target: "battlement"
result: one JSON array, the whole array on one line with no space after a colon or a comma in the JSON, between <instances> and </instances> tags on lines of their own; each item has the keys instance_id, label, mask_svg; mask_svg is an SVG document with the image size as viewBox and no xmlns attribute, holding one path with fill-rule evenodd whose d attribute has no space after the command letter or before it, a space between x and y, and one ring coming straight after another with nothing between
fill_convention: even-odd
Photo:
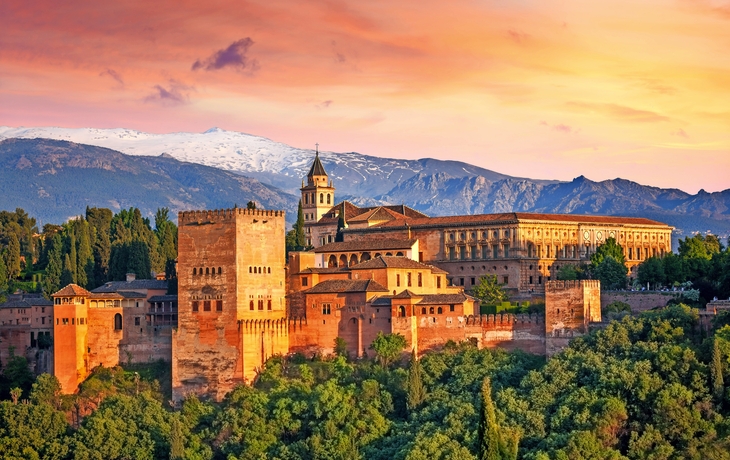
<instances>
[{"instance_id":1,"label":"battlement","mask_svg":"<svg viewBox=\"0 0 730 460\"><path fill-rule=\"evenodd\" d=\"M516 314L511 314L505 313L503 314L497 314L469 316L466 319L466 325L480 325L484 327L488 327L496 325L515 324L545 324L545 319L544 315Z\"/></svg>"},{"instance_id":2,"label":"battlement","mask_svg":"<svg viewBox=\"0 0 730 460\"><path fill-rule=\"evenodd\" d=\"M591 288L600 289L600 280L557 280L555 281L550 281L546 282L545 289L547 291L559 291L568 289L583 288Z\"/></svg>"},{"instance_id":3,"label":"battlement","mask_svg":"<svg viewBox=\"0 0 730 460\"><path fill-rule=\"evenodd\" d=\"M229 209L205 210L182 211L178 213L178 224L181 225L198 223L197 224L217 222L230 220L231 222L238 216L267 217L285 217L285 211L281 210L268 210L241 208L233 208Z\"/></svg>"}]
</instances>

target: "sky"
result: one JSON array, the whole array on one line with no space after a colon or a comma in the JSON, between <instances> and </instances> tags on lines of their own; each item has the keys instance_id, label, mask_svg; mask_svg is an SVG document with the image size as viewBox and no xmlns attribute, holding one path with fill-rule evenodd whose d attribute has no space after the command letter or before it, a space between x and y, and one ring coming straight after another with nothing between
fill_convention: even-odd
<instances>
[{"instance_id":1,"label":"sky","mask_svg":"<svg viewBox=\"0 0 730 460\"><path fill-rule=\"evenodd\" d=\"M730 189L730 0L614 0L609 2L530 0L342 0L327 0L83 1L1 0L0 5L0 126L121 127L156 133L201 132L215 126L265 137L297 147L366 154L384 157L453 159L518 177L567 180L583 175L594 181L621 177L646 185L713 192Z\"/></svg>"}]
</instances>

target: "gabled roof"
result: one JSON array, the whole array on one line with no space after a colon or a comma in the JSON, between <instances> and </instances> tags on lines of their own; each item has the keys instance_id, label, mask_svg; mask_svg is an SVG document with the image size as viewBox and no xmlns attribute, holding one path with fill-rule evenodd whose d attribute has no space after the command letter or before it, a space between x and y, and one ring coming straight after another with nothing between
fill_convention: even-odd
<instances>
[{"instance_id":1,"label":"gabled roof","mask_svg":"<svg viewBox=\"0 0 730 460\"><path fill-rule=\"evenodd\" d=\"M344 272L348 271L347 267L308 267L299 272L299 274L307 274L314 273L319 274L323 273L328 274L335 273Z\"/></svg>"},{"instance_id":2,"label":"gabled roof","mask_svg":"<svg viewBox=\"0 0 730 460\"><path fill-rule=\"evenodd\" d=\"M85 289L75 284L70 284L53 294L51 296L58 297L64 297L85 296L87 297L91 295L91 293Z\"/></svg>"},{"instance_id":3,"label":"gabled roof","mask_svg":"<svg viewBox=\"0 0 730 460\"><path fill-rule=\"evenodd\" d=\"M391 297L393 299L403 299L420 298L424 296L416 294L415 293L407 289Z\"/></svg>"},{"instance_id":4,"label":"gabled roof","mask_svg":"<svg viewBox=\"0 0 730 460\"><path fill-rule=\"evenodd\" d=\"M153 296L148 299L148 302L152 303L153 302L177 302L179 296L175 295L159 295L157 296Z\"/></svg>"},{"instance_id":5,"label":"gabled roof","mask_svg":"<svg viewBox=\"0 0 730 460\"><path fill-rule=\"evenodd\" d=\"M391 210L385 207L377 207L359 215L348 220L349 223L365 222L372 221L387 221L394 220L405 217L404 215Z\"/></svg>"},{"instance_id":6,"label":"gabled roof","mask_svg":"<svg viewBox=\"0 0 730 460\"><path fill-rule=\"evenodd\" d=\"M326 293L364 292L390 292L385 287L373 280L370 279L366 280L331 280L323 281L305 292L305 294Z\"/></svg>"},{"instance_id":7,"label":"gabled roof","mask_svg":"<svg viewBox=\"0 0 730 460\"><path fill-rule=\"evenodd\" d=\"M329 243L314 249L314 253L342 252L353 251L399 250L400 249L404 250L411 249L418 239L369 239L367 240L360 240L340 242Z\"/></svg>"},{"instance_id":8,"label":"gabled roof","mask_svg":"<svg viewBox=\"0 0 730 460\"><path fill-rule=\"evenodd\" d=\"M318 176L328 176L319 158L318 152L317 152L314 160L307 177Z\"/></svg>"},{"instance_id":9,"label":"gabled roof","mask_svg":"<svg viewBox=\"0 0 730 460\"><path fill-rule=\"evenodd\" d=\"M124 291L138 291L151 289L156 290L166 290L168 286L167 280L137 279L131 281L113 281L109 282L91 291L95 293L100 293Z\"/></svg>"},{"instance_id":10,"label":"gabled roof","mask_svg":"<svg viewBox=\"0 0 730 460\"><path fill-rule=\"evenodd\" d=\"M344 208L345 215L345 219L348 223L354 219L358 219L364 215L371 215L378 210L390 213L388 214L397 219L422 218L428 218L428 216L414 209L404 205L394 205L367 207L359 207L346 200L336 204L326 212L316 224L332 224L337 222L339 218L336 214Z\"/></svg>"},{"instance_id":11,"label":"gabled roof","mask_svg":"<svg viewBox=\"0 0 730 460\"><path fill-rule=\"evenodd\" d=\"M418 262L414 260L404 257L381 256L350 267L350 270L372 269L385 268L418 269L427 269L436 274L447 274L448 272L436 267Z\"/></svg>"},{"instance_id":12,"label":"gabled roof","mask_svg":"<svg viewBox=\"0 0 730 460\"><path fill-rule=\"evenodd\" d=\"M418 303L420 305L432 305L457 304L462 303L468 300L475 300L462 292L461 293L449 294L438 294L424 295Z\"/></svg>"}]
</instances>

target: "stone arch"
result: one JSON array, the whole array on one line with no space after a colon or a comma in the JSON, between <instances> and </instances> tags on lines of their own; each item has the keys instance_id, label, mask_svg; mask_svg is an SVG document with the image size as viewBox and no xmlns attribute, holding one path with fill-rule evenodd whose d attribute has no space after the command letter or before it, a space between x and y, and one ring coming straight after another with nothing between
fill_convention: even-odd
<instances>
[{"instance_id":1,"label":"stone arch","mask_svg":"<svg viewBox=\"0 0 730 460\"><path fill-rule=\"evenodd\" d=\"M404 255L405 254L401 251L398 251L396 254L397 257L403 257Z\"/></svg>"},{"instance_id":2,"label":"stone arch","mask_svg":"<svg viewBox=\"0 0 730 460\"><path fill-rule=\"evenodd\" d=\"M406 315L406 313L405 306L402 305L398 307L398 313L397 311L398 317L405 317Z\"/></svg>"},{"instance_id":3,"label":"stone arch","mask_svg":"<svg viewBox=\"0 0 730 460\"><path fill-rule=\"evenodd\" d=\"M122 316L119 312L114 315L114 329L117 330L122 330L123 326Z\"/></svg>"},{"instance_id":4,"label":"stone arch","mask_svg":"<svg viewBox=\"0 0 730 460\"><path fill-rule=\"evenodd\" d=\"M352 266L358 264L358 259L356 254L352 254L350 257L349 264L349 266Z\"/></svg>"},{"instance_id":5,"label":"stone arch","mask_svg":"<svg viewBox=\"0 0 730 460\"><path fill-rule=\"evenodd\" d=\"M361 262L365 262L366 261L371 260L371 254L368 252L363 252L361 256Z\"/></svg>"},{"instance_id":6,"label":"stone arch","mask_svg":"<svg viewBox=\"0 0 730 460\"><path fill-rule=\"evenodd\" d=\"M331 255L329 258L328 263L328 267L337 267L337 259L335 255Z\"/></svg>"},{"instance_id":7,"label":"stone arch","mask_svg":"<svg viewBox=\"0 0 730 460\"><path fill-rule=\"evenodd\" d=\"M338 266L343 267L347 267L348 265L348 261L347 256L346 254L342 254L339 259L339 261Z\"/></svg>"},{"instance_id":8,"label":"stone arch","mask_svg":"<svg viewBox=\"0 0 730 460\"><path fill-rule=\"evenodd\" d=\"M328 192L327 197L327 204L331 204L331 196Z\"/></svg>"}]
</instances>

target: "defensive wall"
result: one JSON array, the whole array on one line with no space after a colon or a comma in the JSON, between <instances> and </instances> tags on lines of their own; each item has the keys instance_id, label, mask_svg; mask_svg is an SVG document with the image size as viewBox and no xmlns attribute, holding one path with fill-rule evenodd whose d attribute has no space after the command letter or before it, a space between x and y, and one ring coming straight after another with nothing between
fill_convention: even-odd
<instances>
[{"instance_id":1,"label":"defensive wall","mask_svg":"<svg viewBox=\"0 0 730 460\"><path fill-rule=\"evenodd\" d=\"M630 305L632 313L639 313L659 307L665 307L670 300L681 297L681 291L604 291L601 295L601 308L605 308L608 305L614 302L622 302Z\"/></svg>"}]
</instances>

